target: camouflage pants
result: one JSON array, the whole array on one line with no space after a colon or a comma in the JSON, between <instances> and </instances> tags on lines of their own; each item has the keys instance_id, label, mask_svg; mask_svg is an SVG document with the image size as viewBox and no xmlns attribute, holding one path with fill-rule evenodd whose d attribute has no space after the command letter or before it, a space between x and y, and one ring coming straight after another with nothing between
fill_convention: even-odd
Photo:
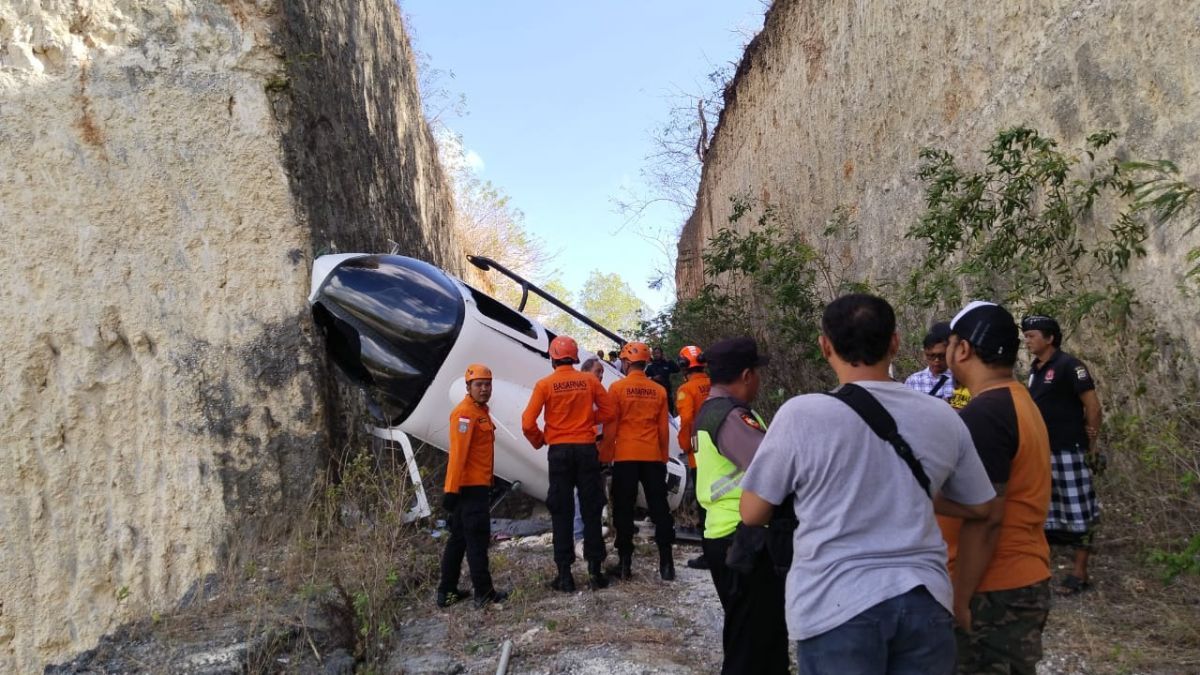
<instances>
[{"instance_id":1,"label":"camouflage pants","mask_svg":"<svg viewBox=\"0 0 1200 675\"><path fill-rule=\"evenodd\" d=\"M958 674L1035 675L1037 662L1042 658L1042 632L1047 619L1051 601L1050 582L1046 580L1030 586L1015 589L978 593L971 598L972 632L968 634L956 628L958 648Z\"/></svg>"}]
</instances>

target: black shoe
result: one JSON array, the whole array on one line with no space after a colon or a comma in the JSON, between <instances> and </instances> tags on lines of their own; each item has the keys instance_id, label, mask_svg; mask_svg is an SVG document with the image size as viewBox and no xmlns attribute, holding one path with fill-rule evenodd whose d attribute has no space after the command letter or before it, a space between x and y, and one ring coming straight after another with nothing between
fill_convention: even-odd
<instances>
[{"instance_id":1,"label":"black shoe","mask_svg":"<svg viewBox=\"0 0 1200 675\"><path fill-rule=\"evenodd\" d=\"M450 606L467 597L467 594L457 588L449 591L438 590L436 594L436 603L438 607L445 608Z\"/></svg>"},{"instance_id":2,"label":"black shoe","mask_svg":"<svg viewBox=\"0 0 1200 675\"><path fill-rule=\"evenodd\" d=\"M474 603L476 608L482 608L489 604L501 604L507 600L509 594L505 591L500 591L494 589L484 594L475 596Z\"/></svg>"},{"instance_id":3,"label":"black shoe","mask_svg":"<svg viewBox=\"0 0 1200 675\"><path fill-rule=\"evenodd\" d=\"M560 565L558 568L558 575L551 583L551 589L566 593L574 593L576 590L575 582L571 573L571 565Z\"/></svg>"},{"instance_id":4,"label":"black shoe","mask_svg":"<svg viewBox=\"0 0 1200 675\"><path fill-rule=\"evenodd\" d=\"M621 580L630 580L632 577L631 565L632 553L627 554L620 554L619 559L619 564L617 570L617 578Z\"/></svg>"},{"instance_id":5,"label":"black shoe","mask_svg":"<svg viewBox=\"0 0 1200 675\"><path fill-rule=\"evenodd\" d=\"M706 570L710 568L709 564L703 554L695 558L689 559L686 564L688 568Z\"/></svg>"},{"instance_id":6,"label":"black shoe","mask_svg":"<svg viewBox=\"0 0 1200 675\"><path fill-rule=\"evenodd\" d=\"M589 588L594 591L606 588L608 585L608 580L603 570L601 561L589 561L588 565L589 575Z\"/></svg>"},{"instance_id":7,"label":"black shoe","mask_svg":"<svg viewBox=\"0 0 1200 675\"><path fill-rule=\"evenodd\" d=\"M676 577L672 552L669 547L660 550L660 576L663 581L674 581Z\"/></svg>"}]
</instances>

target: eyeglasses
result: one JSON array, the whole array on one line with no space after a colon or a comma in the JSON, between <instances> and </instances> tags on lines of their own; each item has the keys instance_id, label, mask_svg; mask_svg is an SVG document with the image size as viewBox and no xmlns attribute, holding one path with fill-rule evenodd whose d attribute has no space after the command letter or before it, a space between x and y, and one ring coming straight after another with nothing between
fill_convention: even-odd
<instances>
[{"instance_id":1,"label":"eyeglasses","mask_svg":"<svg viewBox=\"0 0 1200 675\"><path fill-rule=\"evenodd\" d=\"M933 361L946 361L946 352L935 353L925 352L925 359Z\"/></svg>"}]
</instances>

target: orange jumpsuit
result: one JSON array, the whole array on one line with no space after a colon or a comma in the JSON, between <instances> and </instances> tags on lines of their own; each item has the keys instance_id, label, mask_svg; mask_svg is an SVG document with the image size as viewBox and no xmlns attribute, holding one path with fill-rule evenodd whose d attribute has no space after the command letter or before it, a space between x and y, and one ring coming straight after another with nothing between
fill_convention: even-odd
<instances>
[{"instance_id":1,"label":"orange jumpsuit","mask_svg":"<svg viewBox=\"0 0 1200 675\"><path fill-rule=\"evenodd\" d=\"M681 449L688 454L689 468L696 469L695 450L692 441L694 434L694 425L696 417L702 405L708 397L711 386L709 378L704 372L693 372L688 374L688 379L680 387L676 396L676 405L680 419L680 426L678 434L678 441Z\"/></svg>"}]
</instances>

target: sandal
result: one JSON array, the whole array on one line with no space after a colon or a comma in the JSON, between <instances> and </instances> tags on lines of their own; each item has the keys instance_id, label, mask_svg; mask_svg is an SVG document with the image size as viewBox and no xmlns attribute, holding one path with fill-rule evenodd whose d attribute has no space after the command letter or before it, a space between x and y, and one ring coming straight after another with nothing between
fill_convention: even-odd
<instances>
[{"instance_id":1,"label":"sandal","mask_svg":"<svg viewBox=\"0 0 1200 675\"><path fill-rule=\"evenodd\" d=\"M1061 582L1055 590L1056 594L1061 597L1067 597L1076 595L1089 589L1090 585L1088 581L1072 574L1068 574Z\"/></svg>"}]
</instances>

